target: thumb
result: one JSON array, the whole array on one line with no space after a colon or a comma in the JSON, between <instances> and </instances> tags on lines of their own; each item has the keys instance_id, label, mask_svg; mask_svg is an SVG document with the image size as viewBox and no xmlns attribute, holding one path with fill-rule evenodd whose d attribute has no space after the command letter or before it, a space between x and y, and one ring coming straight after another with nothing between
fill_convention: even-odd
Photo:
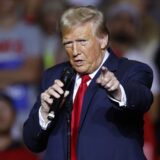
<instances>
[{"instance_id":1,"label":"thumb","mask_svg":"<svg viewBox=\"0 0 160 160\"><path fill-rule=\"evenodd\" d=\"M67 97L69 95L69 91L67 89L64 94L64 97Z\"/></svg>"}]
</instances>

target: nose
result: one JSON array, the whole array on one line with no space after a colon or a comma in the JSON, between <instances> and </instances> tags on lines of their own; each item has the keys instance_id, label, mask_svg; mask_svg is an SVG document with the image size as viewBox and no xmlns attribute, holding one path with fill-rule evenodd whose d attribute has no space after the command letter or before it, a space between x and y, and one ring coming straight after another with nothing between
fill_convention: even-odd
<instances>
[{"instance_id":1,"label":"nose","mask_svg":"<svg viewBox=\"0 0 160 160\"><path fill-rule=\"evenodd\" d=\"M78 55L78 49L77 51L78 46L77 48L77 43L75 42L73 42L73 55L76 56Z\"/></svg>"}]
</instances>

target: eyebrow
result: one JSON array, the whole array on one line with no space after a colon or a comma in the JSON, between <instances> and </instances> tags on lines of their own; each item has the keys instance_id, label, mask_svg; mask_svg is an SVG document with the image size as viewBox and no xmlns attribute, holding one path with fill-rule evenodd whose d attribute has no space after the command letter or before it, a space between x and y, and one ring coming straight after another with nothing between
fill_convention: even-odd
<instances>
[{"instance_id":1,"label":"eyebrow","mask_svg":"<svg viewBox=\"0 0 160 160\"><path fill-rule=\"evenodd\" d=\"M74 42L72 41L65 41L61 43L63 43L63 45L64 45Z\"/></svg>"},{"instance_id":2,"label":"eyebrow","mask_svg":"<svg viewBox=\"0 0 160 160\"><path fill-rule=\"evenodd\" d=\"M87 41L87 39L81 38L80 38L76 40L78 42L83 41Z\"/></svg>"},{"instance_id":3,"label":"eyebrow","mask_svg":"<svg viewBox=\"0 0 160 160\"><path fill-rule=\"evenodd\" d=\"M83 38L79 38L77 39L72 41L68 40L70 41L65 40L61 43L65 44L63 45L71 43L74 41L78 42L83 41L88 41L88 39Z\"/></svg>"}]
</instances>

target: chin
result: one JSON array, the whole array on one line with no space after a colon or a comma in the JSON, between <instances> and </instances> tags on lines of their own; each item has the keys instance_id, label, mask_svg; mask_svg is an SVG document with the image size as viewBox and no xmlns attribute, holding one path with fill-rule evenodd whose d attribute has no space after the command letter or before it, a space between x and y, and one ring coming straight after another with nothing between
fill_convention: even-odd
<instances>
[{"instance_id":1,"label":"chin","mask_svg":"<svg viewBox=\"0 0 160 160\"><path fill-rule=\"evenodd\" d=\"M87 71L80 68L76 67L75 69L77 73L78 72L80 74L85 74L86 72Z\"/></svg>"},{"instance_id":2,"label":"chin","mask_svg":"<svg viewBox=\"0 0 160 160\"><path fill-rule=\"evenodd\" d=\"M76 71L77 72L80 74L88 74L89 72L89 67L87 67L83 65L84 66L73 66L73 67Z\"/></svg>"}]
</instances>

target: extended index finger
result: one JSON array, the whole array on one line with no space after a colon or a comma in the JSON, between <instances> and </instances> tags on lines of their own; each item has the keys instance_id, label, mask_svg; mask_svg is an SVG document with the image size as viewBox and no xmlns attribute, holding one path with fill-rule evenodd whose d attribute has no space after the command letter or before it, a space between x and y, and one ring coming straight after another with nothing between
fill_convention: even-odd
<instances>
[{"instance_id":1,"label":"extended index finger","mask_svg":"<svg viewBox=\"0 0 160 160\"><path fill-rule=\"evenodd\" d=\"M104 66L101 67L101 72L99 77L97 79L97 83L101 83L103 80L108 71L108 68Z\"/></svg>"},{"instance_id":2,"label":"extended index finger","mask_svg":"<svg viewBox=\"0 0 160 160\"><path fill-rule=\"evenodd\" d=\"M108 69L107 67L103 66L101 68L101 72L103 76L105 76L109 70Z\"/></svg>"}]
</instances>

